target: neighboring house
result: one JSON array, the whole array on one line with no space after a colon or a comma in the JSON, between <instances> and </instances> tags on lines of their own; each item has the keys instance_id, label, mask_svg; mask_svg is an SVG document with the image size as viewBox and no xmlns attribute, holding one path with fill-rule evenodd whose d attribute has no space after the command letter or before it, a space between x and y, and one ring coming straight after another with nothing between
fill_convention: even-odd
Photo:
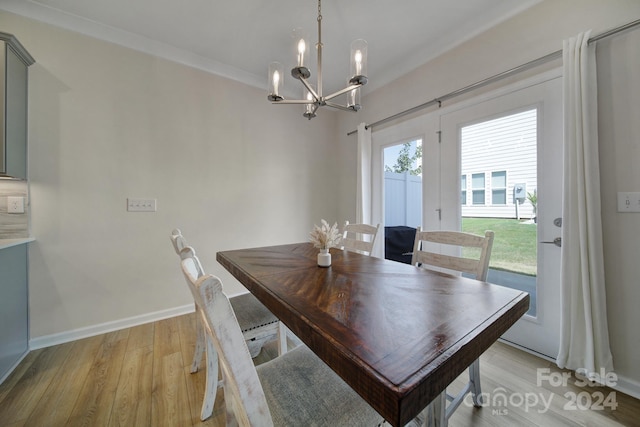
<instances>
[{"instance_id":1,"label":"neighboring house","mask_svg":"<svg viewBox=\"0 0 640 427\"><path fill-rule=\"evenodd\" d=\"M461 193L462 217L532 218L535 216L534 207L527 199L527 193L535 193L537 185L537 130L536 109L466 126L461 129L462 152L461 169Z\"/></svg>"}]
</instances>

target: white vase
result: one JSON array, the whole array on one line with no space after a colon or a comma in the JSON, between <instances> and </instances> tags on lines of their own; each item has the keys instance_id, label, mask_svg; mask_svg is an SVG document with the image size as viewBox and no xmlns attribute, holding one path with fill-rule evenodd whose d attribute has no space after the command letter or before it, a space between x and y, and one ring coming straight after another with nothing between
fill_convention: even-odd
<instances>
[{"instance_id":1,"label":"white vase","mask_svg":"<svg viewBox=\"0 0 640 427\"><path fill-rule=\"evenodd\" d=\"M320 253L318 253L317 258L317 262L318 266L323 267L327 267L331 266L331 254L328 249L320 249Z\"/></svg>"}]
</instances>

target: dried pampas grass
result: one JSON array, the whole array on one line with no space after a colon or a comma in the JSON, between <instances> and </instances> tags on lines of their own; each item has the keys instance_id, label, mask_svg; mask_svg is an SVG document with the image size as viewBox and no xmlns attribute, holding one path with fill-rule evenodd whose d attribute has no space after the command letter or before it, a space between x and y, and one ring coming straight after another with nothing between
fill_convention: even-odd
<instances>
[{"instance_id":1,"label":"dried pampas grass","mask_svg":"<svg viewBox=\"0 0 640 427\"><path fill-rule=\"evenodd\" d=\"M328 249L338 245L341 239L341 235L338 229L337 221L333 226L329 226L328 222L323 219L321 221L321 226L314 225L314 229L310 233L310 242L313 243L316 248L323 249Z\"/></svg>"}]
</instances>

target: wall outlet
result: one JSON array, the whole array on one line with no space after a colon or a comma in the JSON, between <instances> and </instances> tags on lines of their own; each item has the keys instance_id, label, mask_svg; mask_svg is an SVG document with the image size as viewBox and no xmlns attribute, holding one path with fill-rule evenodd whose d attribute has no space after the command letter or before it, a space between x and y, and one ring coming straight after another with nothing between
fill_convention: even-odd
<instances>
[{"instance_id":1,"label":"wall outlet","mask_svg":"<svg viewBox=\"0 0 640 427\"><path fill-rule=\"evenodd\" d=\"M127 211L132 212L155 212L157 209L156 199L143 199L127 198Z\"/></svg>"},{"instance_id":2,"label":"wall outlet","mask_svg":"<svg viewBox=\"0 0 640 427\"><path fill-rule=\"evenodd\" d=\"M640 192L618 192L617 203L618 201L618 212L640 212Z\"/></svg>"},{"instance_id":3,"label":"wall outlet","mask_svg":"<svg viewBox=\"0 0 640 427\"><path fill-rule=\"evenodd\" d=\"M8 203L7 208L8 213L13 214L21 214L25 212L24 207L24 197L18 196L9 196L7 202Z\"/></svg>"}]
</instances>

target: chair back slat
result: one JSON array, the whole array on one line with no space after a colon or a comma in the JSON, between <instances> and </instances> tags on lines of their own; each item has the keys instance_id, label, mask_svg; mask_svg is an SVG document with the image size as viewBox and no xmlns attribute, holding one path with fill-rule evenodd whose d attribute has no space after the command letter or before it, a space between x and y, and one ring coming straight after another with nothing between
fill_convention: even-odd
<instances>
[{"instance_id":1,"label":"chair back slat","mask_svg":"<svg viewBox=\"0 0 640 427\"><path fill-rule=\"evenodd\" d=\"M472 274L476 277L478 270L478 261L473 259L469 259L448 255L422 251L419 251L414 260L422 265L429 265L456 271Z\"/></svg>"},{"instance_id":2,"label":"chair back slat","mask_svg":"<svg viewBox=\"0 0 640 427\"><path fill-rule=\"evenodd\" d=\"M436 243L454 245L464 247L482 247L486 241L486 235L482 236L466 232L448 231L421 231L426 240Z\"/></svg>"},{"instance_id":3,"label":"chair back slat","mask_svg":"<svg viewBox=\"0 0 640 427\"><path fill-rule=\"evenodd\" d=\"M372 246L372 242L364 241L352 238L343 238L341 242L344 248L348 250L355 251L365 252L370 253Z\"/></svg>"},{"instance_id":4,"label":"chair back slat","mask_svg":"<svg viewBox=\"0 0 640 427\"><path fill-rule=\"evenodd\" d=\"M351 224L347 220L343 229L343 234L341 242L342 248L345 250L360 252L369 255L371 254L380 225L375 226L367 224Z\"/></svg>"},{"instance_id":5,"label":"chair back slat","mask_svg":"<svg viewBox=\"0 0 640 427\"><path fill-rule=\"evenodd\" d=\"M484 236L477 235L470 233L454 231L421 231L419 227L417 228L412 259L412 265L418 264L432 266L465 273L473 274L477 280L486 281L494 235L493 231L486 231ZM442 254L425 249L426 243L430 243L455 246L461 248L479 248L480 252L478 258L466 258L459 256Z\"/></svg>"}]
</instances>

